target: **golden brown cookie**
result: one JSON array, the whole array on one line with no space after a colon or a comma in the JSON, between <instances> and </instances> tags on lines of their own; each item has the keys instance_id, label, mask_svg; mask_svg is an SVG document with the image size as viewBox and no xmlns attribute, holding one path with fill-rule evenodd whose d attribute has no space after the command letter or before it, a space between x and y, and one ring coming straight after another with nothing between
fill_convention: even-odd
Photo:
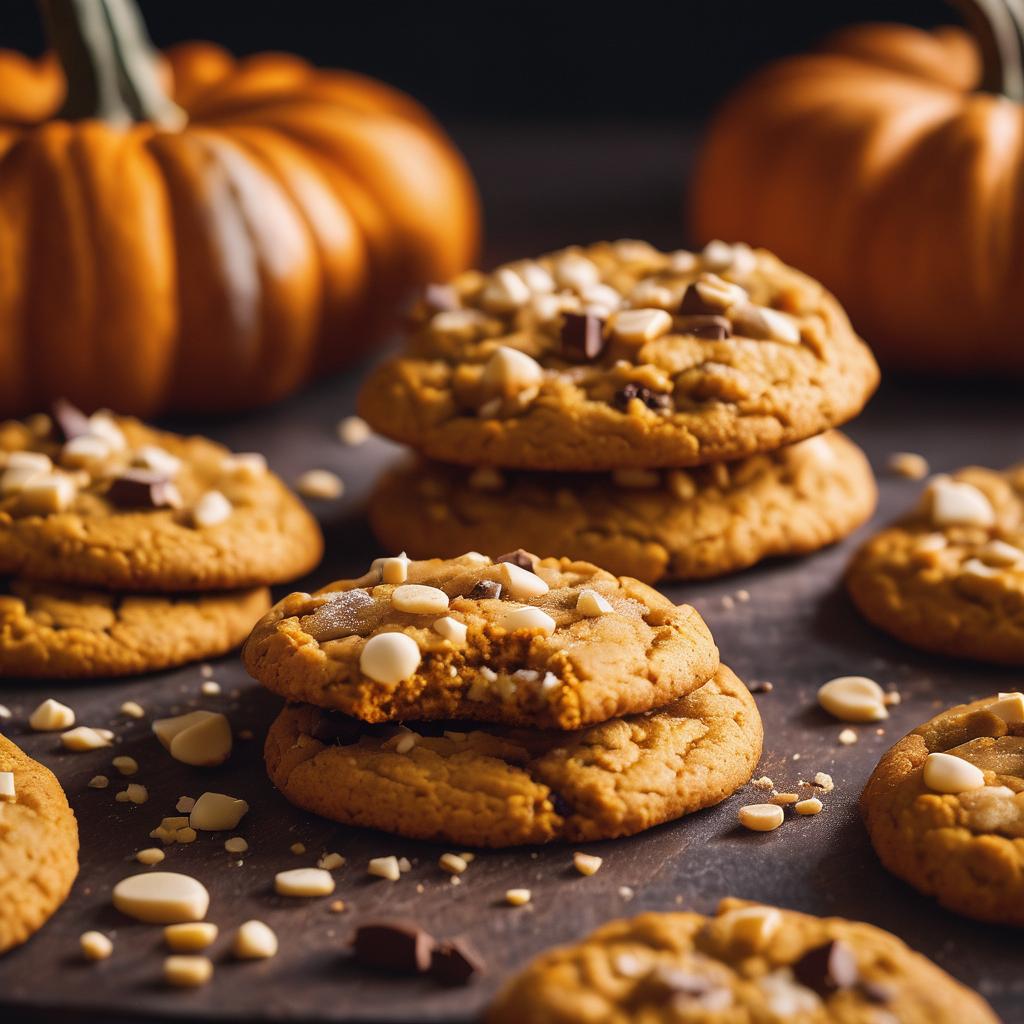
<instances>
[{"instance_id":1,"label":"golden brown cookie","mask_svg":"<svg viewBox=\"0 0 1024 1024\"><path fill-rule=\"evenodd\" d=\"M628 577L618 578L588 563L536 558L518 551L498 563L476 552L451 560L378 559L363 578L337 582L311 596L300 592L283 599L258 623L242 651L246 668L261 684L289 699L340 711L371 723L412 719L464 719L543 728L572 729L661 706L702 685L718 670L718 652L707 626L692 606L675 606L658 592Z\"/></svg>"},{"instance_id":2,"label":"golden brown cookie","mask_svg":"<svg viewBox=\"0 0 1024 1024\"><path fill-rule=\"evenodd\" d=\"M46 922L67 897L78 871L78 832L76 820L58 781L48 769L30 758L6 737L0 734L0 954L25 941Z\"/></svg>"},{"instance_id":3,"label":"golden brown cookie","mask_svg":"<svg viewBox=\"0 0 1024 1024\"><path fill-rule=\"evenodd\" d=\"M991 696L941 713L896 743L878 764L861 797L860 806L871 840L885 867L952 910L986 921L1024 926L1024 695L1010 693Z\"/></svg>"},{"instance_id":4,"label":"golden brown cookie","mask_svg":"<svg viewBox=\"0 0 1024 1024\"><path fill-rule=\"evenodd\" d=\"M385 549L405 548L410 555L454 555L468 549L497 553L519 545L542 554L562 553L650 583L663 579L709 578L747 567L766 557L805 554L845 537L872 515L878 495L870 466L859 448L839 433L831 432L770 453L683 470L632 470L611 474L556 474L464 469L426 461L406 465L383 477L371 498L368 512L375 533Z\"/></svg>"},{"instance_id":5,"label":"golden brown cookie","mask_svg":"<svg viewBox=\"0 0 1024 1024\"><path fill-rule=\"evenodd\" d=\"M847 574L847 587L854 601L869 621L915 647L948 655L1016 665L1024 665L1024 464L1002 472L974 467L935 477L929 483L916 510L900 522L871 538L854 557Z\"/></svg>"},{"instance_id":6,"label":"golden brown cookie","mask_svg":"<svg viewBox=\"0 0 1024 1024\"><path fill-rule=\"evenodd\" d=\"M270 608L270 591L264 588L193 595L124 595L15 581L9 585L9 593L0 593L0 678L79 678L117 676L153 671L221 655L242 644L256 620Z\"/></svg>"},{"instance_id":7,"label":"golden brown cookie","mask_svg":"<svg viewBox=\"0 0 1024 1024\"><path fill-rule=\"evenodd\" d=\"M693 913L646 913L630 920L612 921L575 944L545 952L503 988L486 1015L487 1024L674 1024L678 1022L815 1022L819 1024L999 1024L988 1003L893 935L868 924L837 918L821 918L727 898L712 918Z\"/></svg>"},{"instance_id":8,"label":"golden brown cookie","mask_svg":"<svg viewBox=\"0 0 1024 1024\"><path fill-rule=\"evenodd\" d=\"M79 586L132 591L190 591L251 587L289 580L315 567L322 554L322 538L314 518L257 455L235 456L214 441L158 431L130 418L100 412L89 417L64 404L53 415L0 423L0 574Z\"/></svg>"},{"instance_id":9,"label":"golden brown cookie","mask_svg":"<svg viewBox=\"0 0 1024 1024\"><path fill-rule=\"evenodd\" d=\"M269 732L265 753L270 777L291 803L349 825L376 828L410 837L475 846L498 847L560 840L587 841L630 835L719 802L749 781L761 753L762 729L758 710L744 684L723 665L713 679L685 697L649 713L611 720L571 733L440 723L369 726L356 719L302 704L285 707Z\"/></svg>"},{"instance_id":10,"label":"golden brown cookie","mask_svg":"<svg viewBox=\"0 0 1024 1024\"><path fill-rule=\"evenodd\" d=\"M858 413L877 385L879 371L869 350L852 329L842 308L822 286L763 251L716 242L700 253L662 253L643 242L627 241L572 248L499 267L492 274L465 273L448 285L429 288L414 314L408 348L372 373L360 396L360 412L376 430L440 461L466 465L572 471L689 466L773 450L841 424Z\"/></svg>"}]
</instances>

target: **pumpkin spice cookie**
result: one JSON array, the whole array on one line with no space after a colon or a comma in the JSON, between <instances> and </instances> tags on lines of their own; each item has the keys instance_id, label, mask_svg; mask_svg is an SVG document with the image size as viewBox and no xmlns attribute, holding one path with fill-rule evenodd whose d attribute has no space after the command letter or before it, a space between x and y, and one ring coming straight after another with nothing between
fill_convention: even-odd
<instances>
[{"instance_id":1,"label":"pumpkin spice cookie","mask_svg":"<svg viewBox=\"0 0 1024 1024\"><path fill-rule=\"evenodd\" d=\"M149 672L221 655L242 644L253 624L270 606L270 592L265 588L182 596L148 595L123 595L14 581L9 586L9 593L0 592L0 678L80 678L118 676Z\"/></svg>"},{"instance_id":2,"label":"pumpkin spice cookie","mask_svg":"<svg viewBox=\"0 0 1024 1024\"><path fill-rule=\"evenodd\" d=\"M294 578L316 566L322 553L322 539L317 524L297 498L268 470L260 454L235 455L211 440L158 431L134 419L101 412L88 417L66 403L58 403L53 415L0 423L0 574L88 587L142 591L191 591L261 586Z\"/></svg>"},{"instance_id":3,"label":"pumpkin spice cookie","mask_svg":"<svg viewBox=\"0 0 1024 1024\"><path fill-rule=\"evenodd\" d=\"M410 837L477 846L498 847L555 840L586 841L630 835L718 802L749 781L760 755L763 727L748 689L723 665L713 679L684 697L650 713L614 719L572 733L439 723L369 726L356 719L306 705L286 706L270 730L265 751L270 777L291 803L349 825L372 827Z\"/></svg>"},{"instance_id":4,"label":"pumpkin spice cookie","mask_svg":"<svg viewBox=\"0 0 1024 1024\"><path fill-rule=\"evenodd\" d=\"M491 274L465 273L447 285L430 287L414 313L408 349L372 373L361 394L360 412L377 431L446 463L544 470L585 471L686 466L740 457L794 443L856 416L878 383L878 370L869 350L853 331L841 307L821 286L764 251L712 242L702 253L661 252L643 242L625 241L572 248L500 267Z\"/></svg>"},{"instance_id":5,"label":"pumpkin spice cookie","mask_svg":"<svg viewBox=\"0 0 1024 1024\"><path fill-rule=\"evenodd\" d=\"M0 954L25 941L46 922L67 897L78 871L78 831L75 817L57 780L47 768L30 758L6 737L0 734Z\"/></svg>"},{"instance_id":6,"label":"pumpkin spice cookie","mask_svg":"<svg viewBox=\"0 0 1024 1024\"><path fill-rule=\"evenodd\" d=\"M366 575L356 580L339 581L313 595L296 592L277 604L257 625L242 651L246 668L261 683L286 698L343 712L371 723L406 720L465 719L539 728L572 729L661 706L705 684L718 669L718 651L707 627L693 606L676 606L656 591L628 577L618 578L590 564L555 558L540 560L521 550L495 560L473 553L449 560L410 561L403 556L377 560Z\"/></svg>"},{"instance_id":7,"label":"pumpkin spice cookie","mask_svg":"<svg viewBox=\"0 0 1024 1024\"><path fill-rule=\"evenodd\" d=\"M848 591L863 614L873 623L913 646L942 654L1008 664L1024 665L1024 464L1002 472L975 467L932 478L917 509L905 519L870 539L855 556L847 574Z\"/></svg>"},{"instance_id":8,"label":"pumpkin spice cookie","mask_svg":"<svg viewBox=\"0 0 1024 1024\"><path fill-rule=\"evenodd\" d=\"M895 936L869 924L837 918L821 918L734 899L724 899L713 918L690 912L646 913L629 920L612 921L576 943L543 953L502 989L485 1017L487 1024L516 1024L527 1021L549 1024L616 1024L688 1021L784 1022L792 1021L846 1024L999 1024L987 1002Z\"/></svg>"},{"instance_id":9,"label":"pumpkin spice cookie","mask_svg":"<svg viewBox=\"0 0 1024 1024\"><path fill-rule=\"evenodd\" d=\"M1024 926L1024 694L1002 693L945 711L900 740L879 762L861 797L860 806L872 843L886 868L957 913L996 923Z\"/></svg>"},{"instance_id":10,"label":"pumpkin spice cookie","mask_svg":"<svg viewBox=\"0 0 1024 1024\"><path fill-rule=\"evenodd\" d=\"M572 475L462 469L424 461L396 469L380 481L370 501L369 514L374 531L385 549L403 546L414 556L436 553L452 555L470 548L498 553L518 543L541 553L559 552L603 566L612 572L644 580L709 578L747 567L767 557L805 554L843 538L871 516L878 496L870 466L859 448L839 433L831 432L767 454L685 470L628 470L608 475L582 474Z\"/></svg>"}]
</instances>

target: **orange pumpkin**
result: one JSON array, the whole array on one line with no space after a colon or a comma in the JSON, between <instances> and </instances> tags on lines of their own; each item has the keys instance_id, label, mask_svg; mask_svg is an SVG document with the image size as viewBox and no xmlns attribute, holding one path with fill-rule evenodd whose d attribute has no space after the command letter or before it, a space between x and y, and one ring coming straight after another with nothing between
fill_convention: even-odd
<instances>
[{"instance_id":1,"label":"orange pumpkin","mask_svg":"<svg viewBox=\"0 0 1024 1024\"><path fill-rule=\"evenodd\" d=\"M478 235L478 206L473 184L462 159L429 115L406 95L359 74L319 70L290 55L262 54L239 60L204 42L175 47L161 60L153 56L132 0L49 0L43 4L59 62L0 51L0 415L20 414L61 395L88 409L103 405L144 416L165 409L222 410L260 405L291 393L316 370L332 370L366 349L410 287L457 273L474 261Z\"/></svg>"},{"instance_id":2,"label":"orange pumpkin","mask_svg":"<svg viewBox=\"0 0 1024 1024\"><path fill-rule=\"evenodd\" d=\"M933 33L898 25L867 25L840 32L818 53L783 60L755 75L717 112L699 158L690 203L691 225L699 239L743 239L769 249L824 282L844 303L858 329L888 366L927 372L1024 372L1024 79L1021 72L1021 29L1005 0L968 5L988 18L974 23L982 45L960 28L942 28Z\"/></svg>"}]
</instances>

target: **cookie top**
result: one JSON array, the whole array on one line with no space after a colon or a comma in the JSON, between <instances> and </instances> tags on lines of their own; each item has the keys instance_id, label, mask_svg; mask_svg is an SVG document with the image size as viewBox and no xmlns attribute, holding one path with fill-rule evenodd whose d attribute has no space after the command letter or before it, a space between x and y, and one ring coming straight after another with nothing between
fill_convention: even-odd
<instances>
[{"instance_id":1,"label":"cookie top","mask_svg":"<svg viewBox=\"0 0 1024 1024\"><path fill-rule=\"evenodd\" d=\"M764 251L712 242L702 253L658 251L644 242L625 241L572 248L502 266L490 274L467 272L445 286L429 287L413 315L407 350L372 373L361 394L360 411L376 430L439 460L459 464L570 471L689 466L771 450L838 425L857 414L877 385L878 371L870 351L856 335L839 304L822 286Z\"/></svg>"},{"instance_id":2,"label":"cookie top","mask_svg":"<svg viewBox=\"0 0 1024 1024\"><path fill-rule=\"evenodd\" d=\"M630 920L612 921L577 943L544 953L502 989L486 1016L487 1024L518 1024L525 1021L565 1024L588 1021L616 1024L692 1021L808 1021L850 1024L996 1024L997 1018L985 1001L893 935L868 924L836 918L820 918L727 898L712 918L693 913L646 913Z\"/></svg>"},{"instance_id":3,"label":"cookie top","mask_svg":"<svg viewBox=\"0 0 1024 1024\"><path fill-rule=\"evenodd\" d=\"M857 446L837 432L830 432L773 452L691 469L621 471L613 474L548 474L525 471L472 470L424 461L395 469L380 480L368 506L374 533L386 549L404 546L411 555L453 555L468 548L497 553L519 544L543 554L556 552L604 566L609 571L643 580L708 578L747 567L766 557L808 553L847 535L873 514L877 493L870 465Z\"/></svg>"},{"instance_id":4,"label":"cookie top","mask_svg":"<svg viewBox=\"0 0 1024 1024\"><path fill-rule=\"evenodd\" d=\"M908 517L869 540L855 556L846 576L849 593L864 615L875 624L916 647L948 655L1011 664L1024 664L1024 464L1002 472L976 467L934 477L926 487L921 502Z\"/></svg>"},{"instance_id":5,"label":"cookie top","mask_svg":"<svg viewBox=\"0 0 1024 1024\"><path fill-rule=\"evenodd\" d=\"M0 423L0 574L96 588L144 591L177 591L251 587L289 580L312 569L320 559L323 544L319 528L304 506L255 454L235 455L211 440L158 431L134 419L101 412L88 417L64 403L50 415Z\"/></svg>"},{"instance_id":6,"label":"cookie top","mask_svg":"<svg viewBox=\"0 0 1024 1024\"><path fill-rule=\"evenodd\" d=\"M270 592L265 587L192 596L125 595L14 581L6 594L0 588L0 678L78 678L118 676L153 671L223 654L244 642L254 622L270 607Z\"/></svg>"},{"instance_id":7,"label":"cookie top","mask_svg":"<svg viewBox=\"0 0 1024 1024\"><path fill-rule=\"evenodd\" d=\"M998 694L945 711L897 742L879 762L861 797L861 810L873 844L886 868L958 913L992 922L1024 926L1024 695L1018 693Z\"/></svg>"},{"instance_id":8,"label":"cookie top","mask_svg":"<svg viewBox=\"0 0 1024 1024\"><path fill-rule=\"evenodd\" d=\"M630 835L720 801L749 780L759 759L763 734L758 711L747 688L723 665L714 678L685 697L649 713L611 720L571 733L435 722L376 726L307 705L292 705L284 709L270 730L265 751L270 778L294 804L346 824L376 828L410 837L475 846L499 847L556 840L587 841Z\"/></svg>"},{"instance_id":9,"label":"cookie top","mask_svg":"<svg viewBox=\"0 0 1024 1024\"><path fill-rule=\"evenodd\" d=\"M693 606L678 606L637 580L616 577L588 563L552 558L539 561L524 551L496 561L473 552L450 560L409 561L403 557L378 559L361 579L339 581L313 595L298 593L281 600L257 625L242 651L246 668L258 681L289 699L340 711L371 723L412 719L465 719L544 728L570 729L661 706L703 684L718 670L718 652L707 626Z\"/></svg>"},{"instance_id":10,"label":"cookie top","mask_svg":"<svg viewBox=\"0 0 1024 1024\"><path fill-rule=\"evenodd\" d=\"M0 954L21 943L41 927L66 898L78 871L78 831L76 821L60 784L48 769L30 758L10 740L0 734Z\"/></svg>"}]
</instances>

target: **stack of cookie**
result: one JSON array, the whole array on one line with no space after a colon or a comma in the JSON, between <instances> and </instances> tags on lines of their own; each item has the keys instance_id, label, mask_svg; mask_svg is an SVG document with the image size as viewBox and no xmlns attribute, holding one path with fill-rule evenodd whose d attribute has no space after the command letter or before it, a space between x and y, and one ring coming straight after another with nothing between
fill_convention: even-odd
<instances>
[{"instance_id":1,"label":"stack of cookie","mask_svg":"<svg viewBox=\"0 0 1024 1024\"><path fill-rule=\"evenodd\" d=\"M67 403L59 403L52 413L0 424L0 576L8 579L0 598L0 677L75 678L124 675L160 669L224 653L239 644L271 602L267 585L292 579L317 565L323 548L319 528L300 501L268 469L260 454L235 455L210 440L161 432L129 418L101 412L88 416Z\"/></svg>"},{"instance_id":2,"label":"stack of cookie","mask_svg":"<svg viewBox=\"0 0 1024 1024\"><path fill-rule=\"evenodd\" d=\"M424 458L385 477L371 501L371 523L384 546L419 556L518 547L584 559L645 580L709 577L752 564L764 557L808 552L846 536L872 513L877 490L865 457L853 443L830 429L858 413L878 382L877 365L834 298L817 283L765 252L715 241L700 252L660 252L644 242L623 241L570 249L502 266L490 274L467 272L446 285L429 287L414 312L408 349L373 373L361 395L361 413L378 432L415 447Z\"/></svg>"},{"instance_id":3,"label":"stack of cookie","mask_svg":"<svg viewBox=\"0 0 1024 1024\"><path fill-rule=\"evenodd\" d=\"M761 752L762 726L753 700L743 683L721 663L709 630L694 607L674 604L643 583L570 559L543 559L519 550L495 561L474 552L449 560L411 561L404 556L378 559L362 578L338 582L313 595L298 592L281 601L260 621L243 649L244 664L255 678L290 701L270 729L265 751L270 777L292 803L343 823L462 845L500 847L557 840L586 841L629 835L720 801L750 779Z\"/></svg>"}]
</instances>

